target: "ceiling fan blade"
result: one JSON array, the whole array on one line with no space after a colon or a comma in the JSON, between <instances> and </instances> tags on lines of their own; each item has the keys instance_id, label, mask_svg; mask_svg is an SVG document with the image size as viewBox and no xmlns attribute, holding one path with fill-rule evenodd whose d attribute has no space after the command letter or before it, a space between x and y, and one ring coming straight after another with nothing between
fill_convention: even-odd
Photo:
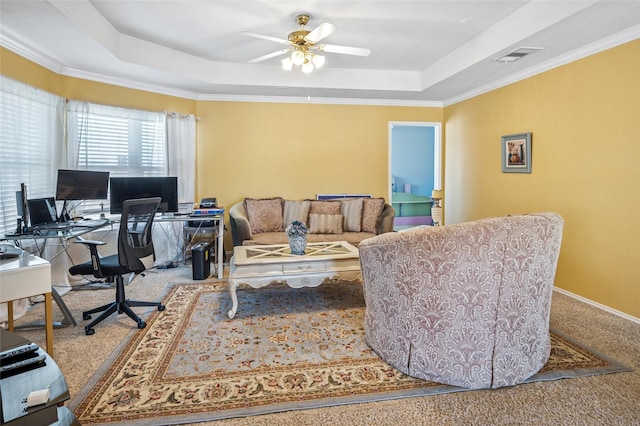
<instances>
[{"instance_id":1,"label":"ceiling fan blade","mask_svg":"<svg viewBox=\"0 0 640 426\"><path fill-rule=\"evenodd\" d=\"M329 53L336 53L352 55L359 56L369 56L371 52L370 49L365 48L353 47L337 45L320 45L317 50L323 51Z\"/></svg>"},{"instance_id":2,"label":"ceiling fan blade","mask_svg":"<svg viewBox=\"0 0 640 426\"><path fill-rule=\"evenodd\" d=\"M256 63L261 62L274 57L282 55L289 52L291 50L289 49L283 49L278 51L250 60L249 63Z\"/></svg>"},{"instance_id":3,"label":"ceiling fan blade","mask_svg":"<svg viewBox=\"0 0 640 426\"><path fill-rule=\"evenodd\" d=\"M272 41L283 44L290 44L289 40L268 36L264 35L250 32L241 32L240 34L256 38L264 39L267 40Z\"/></svg>"},{"instance_id":4,"label":"ceiling fan blade","mask_svg":"<svg viewBox=\"0 0 640 426\"><path fill-rule=\"evenodd\" d=\"M312 31L305 37L308 42L315 43L328 36L337 30L337 27L331 23L325 22L320 25Z\"/></svg>"}]
</instances>

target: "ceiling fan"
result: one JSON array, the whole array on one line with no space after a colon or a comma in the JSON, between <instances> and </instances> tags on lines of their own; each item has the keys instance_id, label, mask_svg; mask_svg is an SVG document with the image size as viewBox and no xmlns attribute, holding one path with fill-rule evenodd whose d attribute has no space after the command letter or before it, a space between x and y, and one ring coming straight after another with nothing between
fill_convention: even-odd
<instances>
[{"instance_id":1,"label":"ceiling fan","mask_svg":"<svg viewBox=\"0 0 640 426\"><path fill-rule=\"evenodd\" d=\"M289 54L286 58L281 61L284 69L291 70L294 65L300 65L303 72L308 73L322 66L325 60L324 56L320 55L321 52L353 55L367 57L371 50L364 48L325 44L319 44L317 43L337 30L336 26L327 22L323 23L311 31L304 28L308 24L310 17L306 14L301 14L296 16L296 21L301 28L288 34L288 39L283 39L250 32L243 32L240 34L276 42L289 47L256 58L249 61L249 63L258 63L280 55Z\"/></svg>"}]
</instances>

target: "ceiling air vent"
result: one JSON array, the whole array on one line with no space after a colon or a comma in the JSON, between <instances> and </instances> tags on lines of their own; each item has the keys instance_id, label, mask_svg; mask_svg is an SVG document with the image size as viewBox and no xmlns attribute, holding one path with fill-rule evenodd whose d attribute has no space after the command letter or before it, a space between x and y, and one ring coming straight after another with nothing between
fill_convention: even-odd
<instances>
[{"instance_id":1,"label":"ceiling air vent","mask_svg":"<svg viewBox=\"0 0 640 426\"><path fill-rule=\"evenodd\" d=\"M495 62L499 62L506 63L513 62L522 58L526 56L537 52L543 49L538 47L522 47L516 49L501 57L494 59Z\"/></svg>"}]
</instances>

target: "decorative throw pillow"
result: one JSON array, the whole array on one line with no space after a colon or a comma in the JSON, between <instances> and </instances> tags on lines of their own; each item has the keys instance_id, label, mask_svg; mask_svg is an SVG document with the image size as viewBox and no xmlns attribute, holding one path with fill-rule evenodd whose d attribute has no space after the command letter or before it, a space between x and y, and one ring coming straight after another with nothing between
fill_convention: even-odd
<instances>
[{"instance_id":1,"label":"decorative throw pillow","mask_svg":"<svg viewBox=\"0 0 640 426\"><path fill-rule=\"evenodd\" d=\"M273 232L284 231L283 220L283 199L279 197L274 198L259 199L245 198L244 203L252 233Z\"/></svg>"},{"instance_id":2,"label":"decorative throw pillow","mask_svg":"<svg viewBox=\"0 0 640 426\"><path fill-rule=\"evenodd\" d=\"M318 234L342 234L342 229L343 215L339 214L335 215L315 214L310 214L310 232Z\"/></svg>"},{"instance_id":3,"label":"decorative throw pillow","mask_svg":"<svg viewBox=\"0 0 640 426\"><path fill-rule=\"evenodd\" d=\"M301 201L285 200L284 205L283 224L285 228L294 221L298 220L306 224L307 224L310 206L310 201L308 200Z\"/></svg>"},{"instance_id":4,"label":"decorative throw pillow","mask_svg":"<svg viewBox=\"0 0 640 426\"><path fill-rule=\"evenodd\" d=\"M309 214L322 214L337 215L341 214L341 205L340 201L336 200L310 200L310 207Z\"/></svg>"},{"instance_id":5,"label":"decorative throw pillow","mask_svg":"<svg viewBox=\"0 0 640 426\"><path fill-rule=\"evenodd\" d=\"M363 198L356 198L354 199L346 199L340 200L341 204L341 212L344 217L343 230L349 232L361 232L363 204Z\"/></svg>"},{"instance_id":6,"label":"decorative throw pillow","mask_svg":"<svg viewBox=\"0 0 640 426\"><path fill-rule=\"evenodd\" d=\"M379 220L384 207L385 201L383 198L364 198L363 201L362 224L362 231L365 232L376 233Z\"/></svg>"}]
</instances>

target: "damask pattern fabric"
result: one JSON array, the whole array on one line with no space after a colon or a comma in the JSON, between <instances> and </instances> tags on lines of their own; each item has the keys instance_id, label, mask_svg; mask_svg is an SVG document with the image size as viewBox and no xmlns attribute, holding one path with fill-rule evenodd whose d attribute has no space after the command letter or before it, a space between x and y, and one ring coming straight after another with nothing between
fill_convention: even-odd
<instances>
[{"instance_id":1,"label":"damask pattern fabric","mask_svg":"<svg viewBox=\"0 0 640 426\"><path fill-rule=\"evenodd\" d=\"M256 199L249 198L245 198L244 202L252 233L275 232L284 230L283 221L283 199L279 197L274 198Z\"/></svg>"},{"instance_id":2,"label":"damask pattern fabric","mask_svg":"<svg viewBox=\"0 0 640 426\"><path fill-rule=\"evenodd\" d=\"M285 228L294 221L297 220L303 222L307 224L309 217L310 201L306 200L302 201L292 200L285 200L284 203L283 224Z\"/></svg>"},{"instance_id":3,"label":"damask pattern fabric","mask_svg":"<svg viewBox=\"0 0 640 426\"><path fill-rule=\"evenodd\" d=\"M383 198L364 198L363 201L362 224L361 229L362 231L376 233L376 230L380 216L384 207L385 201Z\"/></svg>"},{"instance_id":4,"label":"damask pattern fabric","mask_svg":"<svg viewBox=\"0 0 640 426\"><path fill-rule=\"evenodd\" d=\"M310 233L315 234L342 234L343 230L342 223L343 225L343 215L340 214L336 215L310 214Z\"/></svg>"},{"instance_id":5,"label":"damask pattern fabric","mask_svg":"<svg viewBox=\"0 0 640 426\"><path fill-rule=\"evenodd\" d=\"M341 205L340 201L318 200L310 200L310 207L309 214L327 214L334 215L341 214Z\"/></svg>"},{"instance_id":6,"label":"damask pattern fabric","mask_svg":"<svg viewBox=\"0 0 640 426\"><path fill-rule=\"evenodd\" d=\"M550 304L562 235L563 221L560 215L553 213L535 214L487 219L444 227L422 228L400 233L387 233L363 241L359 246L366 301L365 337L368 344L381 358L399 370L414 377L469 388L494 388L518 384L537 372L546 363L550 352L549 329Z\"/></svg>"},{"instance_id":7,"label":"damask pattern fabric","mask_svg":"<svg viewBox=\"0 0 640 426\"><path fill-rule=\"evenodd\" d=\"M344 217L343 230L350 232L360 232L362 227L362 222L363 198L356 198L354 199L346 199L340 200L341 204L341 212Z\"/></svg>"}]
</instances>

